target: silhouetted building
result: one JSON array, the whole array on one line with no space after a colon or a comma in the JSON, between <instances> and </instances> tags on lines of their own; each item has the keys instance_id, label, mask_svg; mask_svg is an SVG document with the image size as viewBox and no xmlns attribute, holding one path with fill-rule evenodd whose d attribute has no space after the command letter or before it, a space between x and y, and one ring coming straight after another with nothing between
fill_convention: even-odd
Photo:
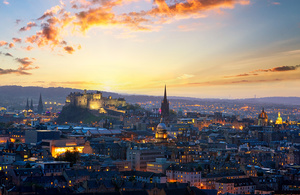
<instances>
[{"instance_id":1,"label":"silhouetted building","mask_svg":"<svg viewBox=\"0 0 300 195\"><path fill-rule=\"evenodd\" d=\"M33 110L34 108L33 107L33 100L31 98L30 110L34 111Z\"/></svg>"},{"instance_id":2,"label":"silhouetted building","mask_svg":"<svg viewBox=\"0 0 300 195\"><path fill-rule=\"evenodd\" d=\"M29 106L28 97L27 99L27 103L25 109L25 110L29 110Z\"/></svg>"},{"instance_id":3,"label":"silhouetted building","mask_svg":"<svg viewBox=\"0 0 300 195\"><path fill-rule=\"evenodd\" d=\"M43 106L42 97L40 93L40 96L38 106L38 112L40 115L43 111Z\"/></svg>"},{"instance_id":4,"label":"silhouetted building","mask_svg":"<svg viewBox=\"0 0 300 195\"><path fill-rule=\"evenodd\" d=\"M164 98L161 104L161 113L162 119L163 117L166 121L168 119L169 115L169 103L167 99L166 89L166 85L165 84Z\"/></svg>"},{"instance_id":5,"label":"silhouetted building","mask_svg":"<svg viewBox=\"0 0 300 195\"><path fill-rule=\"evenodd\" d=\"M56 140L60 138L60 131L50 130L26 130L25 133L25 142L26 144L35 143L42 141L44 139Z\"/></svg>"}]
</instances>

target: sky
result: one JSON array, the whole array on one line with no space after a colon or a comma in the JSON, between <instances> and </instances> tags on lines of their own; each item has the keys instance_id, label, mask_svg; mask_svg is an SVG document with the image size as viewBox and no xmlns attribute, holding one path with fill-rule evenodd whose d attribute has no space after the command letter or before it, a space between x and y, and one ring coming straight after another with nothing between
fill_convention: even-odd
<instances>
[{"instance_id":1,"label":"sky","mask_svg":"<svg viewBox=\"0 0 300 195\"><path fill-rule=\"evenodd\" d=\"M208 98L245 98L279 96L300 96L300 0L294 0L67 0L0 0L0 85L11 85L53 87L64 87L115 92L130 94L163 95L164 86L167 85L168 96L178 96Z\"/></svg>"}]
</instances>

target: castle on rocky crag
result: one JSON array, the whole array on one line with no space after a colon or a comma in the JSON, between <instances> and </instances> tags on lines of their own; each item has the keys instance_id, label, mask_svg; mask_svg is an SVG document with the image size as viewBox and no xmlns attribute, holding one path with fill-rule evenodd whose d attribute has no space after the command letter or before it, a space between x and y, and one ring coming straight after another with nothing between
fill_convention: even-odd
<instances>
[{"instance_id":1,"label":"castle on rocky crag","mask_svg":"<svg viewBox=\"0 0 300 195\"><path fill-rule=\"evenodd\" d=\"M114 99L110 96L107 98L102 96L102 93L98 91L95 93L89 93L85 90L84 89L84 93L76 92L72 93L72 91L66 98L66 106L71 105L78 106L82 108L86 108L90 110L96 110L100 112L98 113L106 113L106 109L109 108L109 109L123 107L127 105L125 99L123 98Z\"/></svg>"}]
</instances>

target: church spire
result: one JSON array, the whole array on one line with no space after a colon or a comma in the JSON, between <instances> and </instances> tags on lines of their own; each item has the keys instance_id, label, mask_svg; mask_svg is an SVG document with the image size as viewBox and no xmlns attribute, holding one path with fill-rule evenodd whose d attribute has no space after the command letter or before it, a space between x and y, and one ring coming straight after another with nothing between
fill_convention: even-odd
<instances>
[{"instance_id":1,"label":"church spire","mask_svg":"<svg viewBox=\"0 0 300 195\"><path fill-rule=\"evenodd\" d=\"M25 109L25 110L29 110L29 106L28 97L27 99L27 103Z\"/></svg>"},{"instance_id":2,"label":"church spire","mask_svg":"<svg viewBox=\"0 0 300 195\"><path fill-rule=\"evenodd\" d=\"M40 96L38 106L38 112L40 115L43 111L43 106L42 97L40 93Z\"/></svg>"},{"instance_id":3,"label":"church spire","mask_svg":"<svg viewBox=\"0 0 300 195\"><path fill-rule=\"evenodd\" d=\"M165 84L164 94L164 98L161 104L161 117L165 118L164 119L168 120L169 112L169 103L167 99L166 85Z\"/></svg>"},{"instance_id":4,"label":"church spire","mask_svg":"<svg viewBox=\"0 0 300 195\"><path fill-rule=\"evenodd\" d=\"M30 110L34 111L33 110L34 108L33 107L33 100L31 98Z\"/></svg>"}]
</instances>

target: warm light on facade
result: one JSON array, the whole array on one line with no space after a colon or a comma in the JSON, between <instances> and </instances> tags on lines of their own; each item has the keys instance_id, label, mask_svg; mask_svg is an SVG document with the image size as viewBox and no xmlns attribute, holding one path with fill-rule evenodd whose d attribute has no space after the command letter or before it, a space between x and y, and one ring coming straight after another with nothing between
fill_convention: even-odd
<instances>
[{"instance_id":1,"label":"warm light on facade","mask_svg":"<svg viewBox=\"0 0 300 195\"><path fill-rule=\"evenodd\" d=\"M80 153L82 153L84 148L84 146L78 146L76 147L52 147L52 151L51 152L53 157L55 158L60 155L68 151L70 152L74 152L76 151Z\"/></svg>"}]
</instances>

